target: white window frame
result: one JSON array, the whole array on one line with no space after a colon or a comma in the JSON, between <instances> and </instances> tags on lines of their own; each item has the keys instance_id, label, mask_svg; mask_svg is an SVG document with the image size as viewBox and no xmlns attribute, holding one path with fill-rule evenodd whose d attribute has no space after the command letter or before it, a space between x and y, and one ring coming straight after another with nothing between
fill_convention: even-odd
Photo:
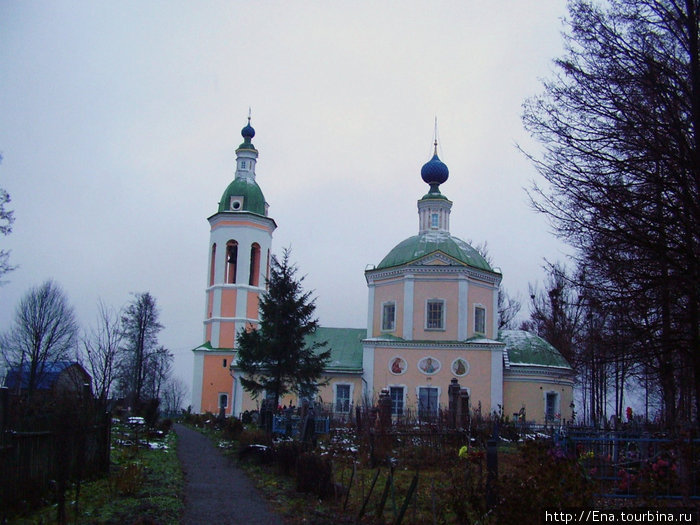
<instances>
[{"instance_id":1,"label":"white window frame","mask_svg":"<svg viewBox=\"0 0 700 525\"><path fill-rule=\"evenodd\" d=\"M446 303L444 299L435 298L431 298L426 300L425 307L425 331L445 331ZM429 326L430 322L429 316L431 303L441 304L441 310L440 327L433 327Z\"/></svg>"},{"instance_id":2,"label":"white window frame","mask_svg":"<svg viewBox=\"0 0 700 525\"><path fill-rule=\"evenodd\" d=\"M437 390L437 396L436 400L435 413L430 417L437 417L439 412L441 391L441 387L428 384L429 385L421 385L416 387L417 413L420 414L420 390L426 388Z\"/></svg>"},{"instance_id":3,"label":"white window frame","mask_svg":"<svg viewBox=\"0 0 700 525\"><path fill-rule=\"evenodd\" d=\"M395 331L396 327L396 301L386 301L388 302L383 302L381 306L382 310L381 329L382 332L391 332ZM393 315L391 321L391 323L389 327L386 326L387 322L386 310L388 306L393 306Z\"/></svg>"},{"instance_id":4,"label":"white window frame","mask_svg":"<svg viewBox=\"0 0 700 525\"><path fill-rule=\"evenodd\" d=\"M439 227L439 213L433 211L430 215L430 225L431 229L438 229Z\"/></svg>"},{"instance_id":5,"label":"white window frame","mask_svg":"<svg viewBox=\"0 0 700 525\"><path fill-rule=\"evenodd\" d=\"M243 205L244 199L242 196L232 196L230 199L230 210L237 211L241 210L243 209Z\"/></svg>"},{"instance_id":6,"label":"white window frame","mask_svg":"<svg viewBox=\"0 0 700 525\"><path fill-rule=\"evenodd\" d=\"M560 405L561 398L560 393L554 390L543 391L544 413L544 417L545 421L555 421L556 414L561 414ZM550 395L554 397L554 401L553 412L550 418L547 409L547 400Z\"/></svg>"},{"instance_id":7,"label":"white window frame","mask_svg":"<svg viewBox=\"0 0 700 525\"><path fill-rule=\"evenodd\" d=\"M391 411L391 415L395 417L400 417L404 415L406 410L406 403L407 389L408 391L407 385L403 384L391 384L387 385L392 401ZM402 391L401 402L401 414L396 413L394 409L394 400L391 396L391 388L399 389L399 387Z\"/></svg>"},{"instance_id":8,"label":"white window frame","mask_svg":"<svg viewBox=\"0 0 700 525\"><path fill-rule=\"evenodd\" d=\"M225 392L219 392L217 396L217 409L221 409L221 402L222 396L225 396L226 401L224 405L223 406L224 409L228 408L229 400L229 393Z\"/></svg>"},{"instance_id":9,"label":"white window frame","mask_svg":"<svg viewBox=\"0 0 700 525\"><path fill-rule=\"evenodd\" d=\"M474 304L473 312L474 320L474 333L481 334L486 334L486 324L487 312L486 307L482 304ZM477 321L478 323L477 314L477 310L483 310L483 330L478 330Z\"/></svg>"},{"instance_id":10,"label":"white window frame","mask_svg":"<svg viewBox=\"0 0 700 525\"><path fill-rule=\"evenodd\" d=\"M336 413L343 413L347 414L351 412L351 408L353 405L354 384L350 383L339 382L333 384L333 411ZM348 386L348 410L338 410L338 386Z\"/></svg>"}]
</instances>

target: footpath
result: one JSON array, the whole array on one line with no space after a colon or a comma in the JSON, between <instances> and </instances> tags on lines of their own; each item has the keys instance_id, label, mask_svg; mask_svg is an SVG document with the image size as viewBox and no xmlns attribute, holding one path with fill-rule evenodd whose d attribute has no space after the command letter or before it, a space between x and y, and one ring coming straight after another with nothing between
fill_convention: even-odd
<instances>
[{"instance_id":1,"label":"footpath","mask_svg":"<svg viewBox=\"0 0 700 525\"><path fill-rule=\"evenodd\" d=\"M260 495L245 474L218 450L206 436L177 423L174 427L179 439L177 452L185 477L185 511L182 521L183 525L197 524L218 525L283 525L282 518L270 510L268 504Z\"/></svg>"}]
</instances>

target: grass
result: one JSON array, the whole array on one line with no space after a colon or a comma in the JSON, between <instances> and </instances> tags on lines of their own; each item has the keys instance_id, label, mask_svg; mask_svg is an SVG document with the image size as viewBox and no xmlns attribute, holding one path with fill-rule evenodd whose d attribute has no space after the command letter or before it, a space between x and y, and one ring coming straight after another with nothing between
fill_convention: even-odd
<instances>
[{"instance_id":1,"label":"grass","mask_svg":"<svg viewBox=\"0 0 700 525\"><path fill-rule=\"evenodd\" d=\"M129 436L129 430L119 425L114 426L110 473L108 477L85 481L81 485L77 511L75 503L76 488L73 484L66 493L66 523L89 524L114 524L125 525L136 523L178 524L183 510L182 495L184 479L176 453L177 437L172 430L163 439L151 440L163 448L149 448L118 444L119 440ZM55 523L57 515L57 503L50 503L26 516L17 516L9 523L26 524Z\"/></svg>"},{"instance_id":2,"label":"grass","mask_svg":"<svg viewBox=\"0 0 700 525\"><path fill-rule=\"evenodd\" d=\"M218 443L227 455L231 456L253 481L275 511L284 517L286 523L302 525L312 523L318 525L348 523L355 523L366 500L367 503L360 523L393 523L404 503L416 471L412 468L397 467L394 471L383 512L378 512L379 502L387 484L389 469L383 466L371 492L372 484L377 471L364 461L353 461L354 455L341 448L331 453L333 476L337 495L321 500L315 495L298 492L295 477L281 474L277 464L261 464L253 460L238 461L239 441L222 441L220 433L210 428L197 428ZM441 465L421 466L417 487L407 507L403 520L404 524L432 523L435 516L440 523L454 523L458 521L453 512L445 509L445 493L452 481L446 470L457 461L457 449L454 454L442 460ZM324 441L318 450L329 450L334 448ZM241 441L248 442L247 430L241 436Z\"/></svg>"},{"instance_id":3,"label":"grass","mask_svg":"<svg viewBox=\"0 0 700 525\"><path fill-rule=\"evenodd\" d=\"M317 525L351 523L376 524L393 523L403 511L403 525L414 525L426 523L441 523L450 524L478 522L484 524L495 524L499 518L487 509L487 476L485 450L475 447L463 457L459 455L459 448L450 446L438 449L422 446L406 446L401 450L391 451L394 458L398 459L390 482L388 465L382 466L376 479L378 469L370 467L366 448L352 433L330 442L324 437L320 442L315 454L331 459L335 495L322 500L312 494L297 492L297 480L292 476L281 475L283 456L277 456L277 462L262 464L253 460L238 461L238 465L247 473L276 512L283 516L287 523ZM501 505L507 504L511 492L521 493L520 484L540 467L537 462L523 465L519 447L506 445L499 447L498 464L499 477L504 480L514 479L502 487ZM245 430L238 441L224 441L220 433L210 427L203 431L228 454L237 460L239 445L243 443L263 442L250 439L260 437L257 430ZM512 523L508 515L500 511L502 523ZM312 478L320 479L320 470L310 472ZM417 473L417 482L412 493L410 489ZM386 498L382 507L382 497L386 489Z\"/></svg>"}]
</instances>

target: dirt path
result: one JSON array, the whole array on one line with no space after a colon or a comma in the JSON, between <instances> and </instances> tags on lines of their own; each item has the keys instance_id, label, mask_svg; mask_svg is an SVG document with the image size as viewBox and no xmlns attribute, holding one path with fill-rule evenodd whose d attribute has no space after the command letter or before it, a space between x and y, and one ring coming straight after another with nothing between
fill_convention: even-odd
<instances>
[{"instance_id":1,"label":"dirt path","mask_svg":"<svg viewBox=\"0 0 700 525\"><path fill-rule=\"evenodd\" d=\"M175 424L175 430L179 438L178 445L178 456L185 475L185 511L182 521L183 525L197 524L226 525L242 524L247 525L284 525L281 517L270 510L268 505L242 471L238 468L215 447L207 437L180 424Z\"/></svg>"}]
</instances>

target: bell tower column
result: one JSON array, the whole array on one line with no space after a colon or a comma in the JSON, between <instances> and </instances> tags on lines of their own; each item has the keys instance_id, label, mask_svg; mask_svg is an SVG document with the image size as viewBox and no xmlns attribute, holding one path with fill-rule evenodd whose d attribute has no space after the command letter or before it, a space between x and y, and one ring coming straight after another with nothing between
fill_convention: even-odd
<instances>
[{"instance_id":1,"label":"bell tower column","mask_svg":"<svg viewBox=\"0 0 700 525\"><path fill-rule=\"evenodd\" d=\"M233 390L234 383L230 368L235 360L235 342L237 334L248 326L255 326L259 321L258 300L266 287L272 238L277 223L268 216L268 205L256 180L257 150L252 143L255 132L248 117L248 124L240 131L244 141L236 150L235 178L224 191L215 214L208 218L210 225L210 240L208 250L208 265L203 334L204 343L195 349L195 364L193 390L193 406L197 412L211 411L218 414L223 403L226 414L237 415L234 399L240 404L240 396L235 396Z\"/></svg>"}]
</instances>

